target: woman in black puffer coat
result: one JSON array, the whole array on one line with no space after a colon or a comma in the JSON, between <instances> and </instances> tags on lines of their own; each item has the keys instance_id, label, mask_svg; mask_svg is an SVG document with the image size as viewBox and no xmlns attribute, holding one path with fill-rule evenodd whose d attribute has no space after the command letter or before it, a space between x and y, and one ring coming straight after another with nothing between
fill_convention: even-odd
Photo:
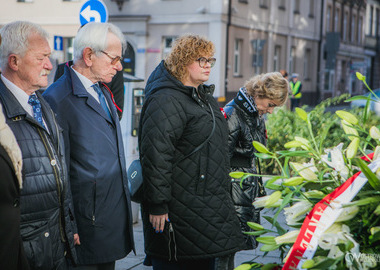
<instances>
[{"instance_id":1,"label":"woman in black puffer coat","mask_svg":"<svg viewBox=\"0 0 380 270\"><path fill-rule=\"evenodd\" d=\"M238 171L256 174L260 173L259 164L254 155L255 150L251 141L257 141L265 145L267 140L265 122L262 116L267 113L272 113L275 107L280 106L286 101L289 89L289 82L278 72L274 72L255 76L246 82L244 86L239 91L236 97L224 107L229 129L229 154L231 166L231 171ZM232 196L239 219L242 231L251 231L246 222L250 221L260 223L260 209L255 209L252 204L256 197L260 197L266 195L261 177L249 177L244 180L242 184L243 188L240 187L240 180L233 180ZM254 249L257 245L254 237L245 235L245 249Z\"/></svg>"},{"instance_id":2,"label":"woman in black puffer coat","mask_svg":"<svg viewBox=\"0 0 380 270\"><path fill-rule=\"evenodd\" d=\"M144 197L141 205L144 231L145 251L152 262L154 269L207 269L214 270L214 258L235 253L243 248L243 238L230 194L231 184L229 176L228 139L228 126L213 95L214 87L202 84L208 80L211 69L215 62L214 53L214 46L210 40L194 35L187 35L177 39L167 59L159 64L149 77L145 90L146 98L141 115L139 142L143 179L143 189Z\"/></svg>"}]
</instances>

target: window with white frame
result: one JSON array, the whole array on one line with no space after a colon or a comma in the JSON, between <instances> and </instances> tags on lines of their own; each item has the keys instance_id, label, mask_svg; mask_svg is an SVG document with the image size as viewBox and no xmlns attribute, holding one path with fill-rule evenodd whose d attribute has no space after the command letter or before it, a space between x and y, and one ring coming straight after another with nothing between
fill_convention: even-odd
<instances>
[{"instance_id":1,"label":"window with white frame","mask_svg":"<svg viewBox=\"0 0 380 270\"><path fill-rule=\"evenodd\" d=\"M362 32L363 22L363 18L364 17L360 16L358 22L357 38L358 44L362 44Z\"/></svg>"},{"instance_id":2,"label":"window with white frame","mask_svg":"<svg viewBox=\"0 0 380 270\"><path fill-rule=\"evenodd\" d=\"M282 10L285 10L286 8L286 0L280 0L278 1L279 5L278 8Z\"/></svg>"},{"instance_id":3,"label":"window with white frame","mask_svg":"<svg viewBox=\"0 0 380 270\"><path fill-rule=\"evenodd\" d=\"M273 69L274 71L278 71L280 70L281 62L280 64L281 54L281 46L277 45L275 46L274 55Z\"/></svg>"},{"instance_id":4,"label":"window with white frame","mask_svg":"<svg viewBox=\"0 0 380 270\"><path fill-rule=\"evenodd\" d=\"M296 48L294 47L292 47L290 51L289 62L289 74L293 74L292 73L296 72L295 65L295 58L294 60Z\"/></svg>"},{"instance_id":5,"label":"window with white frame","mask_svg":"<svg viewBox=\"0 0 380 270\"><path fill-rule=\"evenodd\" d=\"M315 3L314 3L315 1L314 0L310 0L309 7L309 16L310 18L314 18L315 8Z\"/></svg>"},{"instance_id":6,"label":"window with white frame","mask_svg":"<svg viewBox=\"0 0 380 270\"><path fill-rule=\"evenodd\" d=\"M330 32L331 31L330 27L331 23L330 24L331 20L331 13L332 11L331 6L329 6L327 7L326 22L326 32Z\"/></svg>"},{"instance_id":7,"label":"window with white frame","mask_svg":"<svg viewBox=\"0 0 380 270\"><path fill-rule=\"evenodd\" d=\"M343 41L346 41L347 39L347 24L348 16L348 12L345 12L344 15L343 22L342 37Z\"/></svg>"},{"instance_id":8,"label":"window with white frame","mask_svg":"<svg viewBox=\"0 0 380 270\"><path fill-rule=\"evenodd\" d=\"M375 32L374 34L377 38L379 35L379 30L380 16L379 9L376 9L375 26Z\"/></svg>"},{"instance_id":9,"label":"window with white frame","mask_svg":"<svg viewBox=\"0 0 380 270\"><path fill-rule=\"evenodd\" d=\"M373 6L370 6L368 20L368 32L369 36L372 36L373 34L373 16L374 10Z\"/></svg>"},{"instance_id":10,"label":"window with white frame","mask_svg":"<svg viewBox=\"0 0 380 270\"><path fill-rule=\"evenodd\" d=\"M233 72L234 76L238 76L241 75L241 61L242 43L242 39L235 39L234 46L234 61Z\"/></svg>"},{"instance_id":11,"label":"window with white frame","mask_svg":"<svg viewBox=\"0 0 380 270\"><path fill-rule=\"evenodd\" d=\"M295 0L294 7L294 13L296 14L300 14L300 0Z\"/></svg>"},{"instance_id":12,"label":"window with white frame","mask_svg":"<svg viewBox=\"0 0 380 270\"><path fill-rule=\"evenodd\" d=\"M356 15L353 15L351 23L351 27L350 31L351 29L350 38L351 42L354 42L355 38L355 28L356 22L355 24L356 19Z\"/></svg>"},{"instance_id":13,"label":"window with white frame","mask_svg":"<svg viewBox=\"0 0 380 270\"><path fill-rule=\"evenodd\" d=\"M168 54L170 53L173 43L177 37L178 36L164 36L163 39L163 51L162 59L165 59Z\"/></svg>"},{"instance_id":14,"label":"window with white frame","mask_svg":"<svg viewBox=\"0 0 380 270\"><path fill-rule=\"evenodd\" d=\"M267 9L268 7L268 0L260 0L259 3L260 8L262 8Z\"/></svg>"},{"instance_id":15,"label":"window with white frame","mask_svg":"<svg viewBox=\"0 0 380 270\"><path fill-rule=\"evenodd\" d=\"M339 22L340 10L337 8L335 12L334 19L334 30L335 32L339 32Z\"/></svg>"},{"instance_id":16,"label":"window with white frame","mask_svg":"<svg viewBox=\"0 0 380 270\"><path fill-rule=\"evenodd\" d=\"M304 62L304 68L303 75L305 79L309 79L311 78L310 74L311 58L311 51L310 49L306 49L305 53Z\"/></svg>"}]
</instances>

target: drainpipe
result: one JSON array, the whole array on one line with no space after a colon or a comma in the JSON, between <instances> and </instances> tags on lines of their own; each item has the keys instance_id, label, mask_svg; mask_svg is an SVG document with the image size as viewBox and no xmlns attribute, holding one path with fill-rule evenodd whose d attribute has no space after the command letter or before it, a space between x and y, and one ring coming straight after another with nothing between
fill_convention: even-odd
<instances>
[{"instance_id":1,"label":"drainpipe","mask_svg":"<svg viewBox=\"0 0 380 270\"><path fill-rule=\"evenodd\" d=\"M322 97L321 96L322 89L323 85L323 81L321 81L322 75L318 72L322 72L321 67L321 57L323 56L320 54L325 52L322 52L323 29L324 15L324 0L322 0L322 6L320 18L321 19L320 24L320 36L318 49L318 53L317 72L317 101L320 102Z\"/></svg>"},{"instance_id":2,"label":"drainpipe","mask_svg":"<svg viewBox=\"0 0 380 270\"><path fill-rule=\"evenodd\" d=\"M224 96L227 100L228 79L228 72L229 60L228 62L229 54L229 31L231 24L231 20L232 0L228 0L228 12L227 16L226 35L226 45L225 64L225 83Z\"/></svg>"}]
</instances>

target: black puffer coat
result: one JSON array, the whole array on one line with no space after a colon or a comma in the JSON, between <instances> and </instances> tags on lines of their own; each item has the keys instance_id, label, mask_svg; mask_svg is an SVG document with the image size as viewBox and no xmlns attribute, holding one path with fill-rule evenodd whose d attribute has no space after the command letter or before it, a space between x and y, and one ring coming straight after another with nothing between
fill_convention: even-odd
<instances>
[{"instance_id":1,"label":"black puffer coat","mask_svg":"<svg viewBox=\"0 0 380 270\"><path fill-rule=\"evenodd\" d=\"M263 119L259 117L255 105L251 103L241 89L236 98L227 104L224 108L227 118L229 130L229 138L228 142L229 148L229 155L231 159L231 171L239 171L253 173L257 173L257 161L254 155L255 150L252 144L253 141L258 141L265 145L266 143L266 136L265 123ZM236 180L233 183L232 196L236 211L239 217L242 231L251 231L246 222L251 221L260 223L260 210L254 208L252 204L256 197L260 197L265 195L265 190L262 184L261 178L257 177L249 177L244 180L242 189L240 186L240 181ZM246 250L256 248L256 243L253 237L245 235Z\"/></svg>"},{"instance_id":2,"label":"black puffer coat","mask_svg":"<svg viewBox=\"0 0 380 270\"><path fill-rule=\"evenodd\" d=\"M146 98L141 117L139 142L140 148L140 155L143 172L144 201L142 205L145 243L145 251L148 255L170 260L196 260L221 256L236 252L242 248L244 240L241 234L239 224L230 195L231 185L228 175L229 163L227 149L228 132L226 122L212 94L214 86L202 86L198 88L200 99L195 88L186 86L169 74L162 61L151 75L146 85ZM170 225L167 224L163 233L156 233L149 221L149 214L161 215L169 213ZM211 132L213 124L212 117L208 104L210 103L215 116L216 125L214 134L210 140L203 148L184 160L180 160L185 155L189 153L208 138ZM173 164L179 160L178 165Z\"/></svg>"},{"instance_id":3,"label":"black puffer coat","mask_svg":"<svg viewBox=\"0 0 380 270\"><path fill-rule=\"evenodd\" d=\"M44 119L49 130L49 133L31 116L21 106L13 95L0 80L0 98L7 123L13 132L20 147L23 159L23 187L20 198L21 220L21 234L25 251L31 269L66 269L66 257L76 257L73 234L77 229L71 218L70 209L72 202L64 156L62 131L56 122L53 111L39 93L36 93L41 103Z\"/></svg>"}]
</instances>

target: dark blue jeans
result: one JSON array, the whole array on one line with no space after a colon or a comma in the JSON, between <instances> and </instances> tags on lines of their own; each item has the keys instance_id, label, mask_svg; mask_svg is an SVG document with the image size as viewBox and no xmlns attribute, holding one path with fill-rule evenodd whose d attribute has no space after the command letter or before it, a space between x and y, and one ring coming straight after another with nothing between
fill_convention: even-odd
<instances>
[{"instance_id":1,"label":"dark blue jeans","mask_svg":"<svg viewBox=\"0 0 380 270\"><path fill-rule=\"evenodd\" d=\"M195 270L193 269L202 270L214 270L215 264L215 260L214 258L210 259L197 260L193 260L177 262L173 262L162 259L152 257L151 259L152 265L154 270Z\"/></svg>"}]
</instances>

